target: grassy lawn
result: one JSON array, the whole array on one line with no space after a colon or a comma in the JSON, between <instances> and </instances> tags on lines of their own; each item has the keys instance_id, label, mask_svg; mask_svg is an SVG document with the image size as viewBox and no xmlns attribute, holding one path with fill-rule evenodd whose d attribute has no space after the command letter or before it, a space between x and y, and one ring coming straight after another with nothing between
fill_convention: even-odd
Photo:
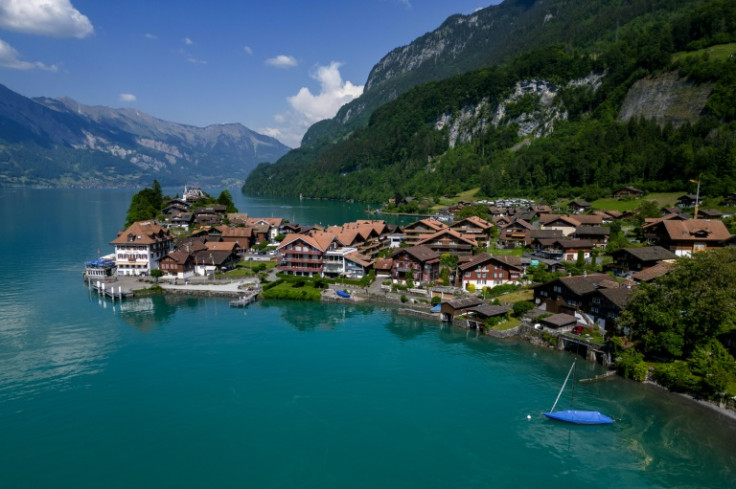
<instances>
[{"instance_id":1,"label":"grassy lawn","mask_svg":"<svg viewBox=\"0 0 736 489\"><path fill-rule=\"evenodd\" d=\"M306 285L299 287L295 287L293 283L285 282L263 291L261 295L263 298L270 299L296 300L311 301L319 301L321 298L321 290L310 285Z\"/></svg>"},{"instance_id":2,"label":"grassy lawn","mask_svg":"<svg viewBox=\"0 0 736 489\"><path fill-rule=\"evenodd\" d=\"M643 200L655 200L661 208L674 206L677 202L677 198L689 192L687 191L680 192L658 193L650 193L639 199L627 199L621 200L614 198L607 198L599 199L591 203L593 208L603 210L613 210L624 211L636 209Z\"/></svg>"},{"instance_id":3,"label":"grassy lawn","mask_svg":"<svg viewBox=\"0 0 736 489\"><path fill-rule=\"evenodd\" d=\"M533 301L533 290L529 289L521 290L502 295L498 297L499 301L503 303L514 303L524 301Z\"/></svg>"},{"instance_id":4,"label":"grassy lawn","mask_svg":"<svg viewBox=\"0 0 736 489\"><path fill-rule=\"evenodd\" d=\"M492 246L487 249L487 252L493 255L508 255L517 256L521 257L525 251L523 247L504 248L502 249L496 248Z\"/></svg>"},{"instance_id":5,"label":"grassy lawn","mask_svg":"<svg viewBox=\"0 0 736 489\"><path fill-rule=\"evenodd\" d=\"M707 53L710 60L719 61L727 59L732 54L736 53L736 43L727 43L729 44L724 44L712 46L697 51L689 52L681 52L673 55L673 61L678 61L681 59L692 57L699 57Z\"/></svg>"},{"instance_id":6,"label":"grassy lawn","mask_svg":"<svg viewBox=\"0 0 736 489\"><path fill-rule=\"evenodd\" d=\"M477 187L472 189L462 192L455 196L447 198L441 198L438 204L432 207L432 210L435 211L448 206L453 205L461 201L472 202L476 200L475 196L481 188Z\"/></svg>"},{"instance_id":7,"label":"grassy lawn","mask_svg":"<svg viewBox=\"0 0 736 489\"><path fill-rule=\"evenodd\" d=\"M255 275L259 271L264 271L269 270L277 266L277 262L271 261L242 261L237 264L238 267L223 274L223 276L230 278L235 278L246 277Z\"/></svg>"},{"instance_id":8,"label":"grassy lawn","mask_svg":"<svg viewBox=\"0 0 736 489\"><path fill-rule=\"evenodd\" d=\"M512 317L505 322L490 328L497 331L502 331L506 330L511 329L520 325L521 323L520 319Z\"/></svg>"},{"instance_id":9,"label":"grassy lawn","mask_svg":"<svg viewBox=\"0 0 736 489\"><path fill-rule=\"evenodd\" d=\"M275 261L240 261L237 266L240 268L251 268L255 267L259 265L265 265L265 270L268 270L277 266L279 264Z\"/></svg>"}]
</instances>

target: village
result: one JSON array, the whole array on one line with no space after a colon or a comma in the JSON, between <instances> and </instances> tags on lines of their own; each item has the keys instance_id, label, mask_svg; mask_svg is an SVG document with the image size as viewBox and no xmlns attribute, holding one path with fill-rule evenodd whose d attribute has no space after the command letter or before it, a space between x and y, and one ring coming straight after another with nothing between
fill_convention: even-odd
<instances>
[{"instance_id":1,"label":"village","mask_svg":"<svg viewBox=\"0 0 736 489\"><path fill-rule=\"evenodd\" d=\"M470 205L484 205L491 217L487 220L473 215L460 219L427 217L403 226L391 225L382 220L365 219L326 227L290 222L282 218L252 217L242 213L227 213L224 205L193 206L206 195L198 188L187 188L181 197L166 202L161 220L136 221L109 243L115 247L115 253L86 263L86 278L115 298L117 280L134 280L146 287L152 280L173 292L217 291L246 304L263 290L292 289L322 287L316 294L270 295L274 297L353 301L373 300L399 303L405 313L434 318L503 338L532 329L563 349L575 340L589 350L588 356L602 361L600 348L607 333L620 335L615 321L636 288L672 271L678 258L733 244L733 238L717 210L698 210L698 196L684 194L676 207L663 208L661 217L641 219L641 243L632 242L611 251L609 241L614 223L628 222L636 213L593 209L588 202L573 199L564 210L519 199L502 202L459 203L445 210L444 216L455 214ZM633 186L617 190L618 198L641 198ZM124 288L118 285L121 300Z\"/></svg>"}]
</instances>

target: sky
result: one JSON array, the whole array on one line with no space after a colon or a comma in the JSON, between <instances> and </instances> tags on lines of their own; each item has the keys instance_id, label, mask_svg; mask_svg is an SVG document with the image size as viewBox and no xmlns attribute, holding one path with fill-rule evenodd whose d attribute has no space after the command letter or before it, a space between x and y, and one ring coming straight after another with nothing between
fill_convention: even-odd
<instances>
[{"instance_id":1,"label":"sky","mask_svg":"<svg viewBox=\"0 0 736 489\"><path fill-rule=\"evenodd\" d=\"M275 137L290 147L298 147L305 130L316 121L334 116L339 107L360 95L372 67L389 52L438 27L449 15L470 13L500 0L311 0L187 0L0 0L0 83L25 96L70 97L83 104L135 108L161 119L203 127L212 124L238 122L255 131Z\"/></svg>"}]
</instances>

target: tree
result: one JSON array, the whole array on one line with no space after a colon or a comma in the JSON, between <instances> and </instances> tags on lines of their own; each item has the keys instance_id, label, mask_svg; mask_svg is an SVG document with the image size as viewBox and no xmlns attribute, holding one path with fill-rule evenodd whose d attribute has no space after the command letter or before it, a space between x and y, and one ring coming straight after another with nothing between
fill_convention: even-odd
<instances>
[{"instance_id":1,"label":"tree","mask_svg":"<svg viewBox=\"0 0 736 489\"><path fill-rule=\"evenodd\" d=\"M238 211L233 202L231 193L225 188L218 197L217 202L218 204L226 206L226 213L237 213Z\"/></svg>"},{"instance_id":2,"label":"tree","mask_svg":"<svg viewBox=\"0 0 736 489\"><path fill-rule=\"evenodd\" d=\"M483 204L475 204L473 205L468 205L457 211L454 216L455 220L459 221L467 218L468 217L475 216L485 220L487 220L490 218L489 207Z\"/></svg>"},{"instance_id":3,"label":"tree","mask_svg":"<svg viewBox=\"0 0 736 489\"><path fill-rule=\"evenodd\" d=\"M163 204L163 198L160 185L155 179L153 182L153 188L146 188L138 192L132 197L128 212L126 216L126 228L135 222L153 219L161 212Z\"/></svg>"}]
</instances>

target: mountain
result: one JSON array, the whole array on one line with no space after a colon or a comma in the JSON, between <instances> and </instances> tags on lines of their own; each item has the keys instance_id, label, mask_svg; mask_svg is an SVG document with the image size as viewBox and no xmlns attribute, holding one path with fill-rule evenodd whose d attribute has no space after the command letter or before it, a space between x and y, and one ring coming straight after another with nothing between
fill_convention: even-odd
<instances>
[{"instance_id":1,"label":"mountain","mask_svg":"<svg viewBox=\"0 0 736 489\"><path fill-rule=\"evenodd\" d=\"M241 181L258 163L277 160L290 149L273 138L259 134L239 124L218 124L202 128L161 120L134 109L115 109L98 106L87 106L68 98L28 98L0 85L0 185L81 186L120 186L148 184L155 178L163 185L178 185L196 181L199 185L226 184Z\"/></svg>"},{"instance_id":2,"label":"mountain","mask_svg":"<svg viewBox=\"0 0 736 489\"><path fill-rule=\"evenodd\" d=\"M736 84L736 6L727 0L629 0L624 2L605 0L510 0L467 16L451 16L440 28L388 54L371 70L365 94L341 109L334 119L316 124L306 134L301 148L289 152L276 163L259 165L246 180L243 191L253 194L303 194L307 196L377 201L400 195L437 196L477 187L487 196L520 193L605 193L613 185L652 181L651 188L680 188L701 171L714 179L713 192L736 183L732 140Z\"/></svg>"}]
</instances>

